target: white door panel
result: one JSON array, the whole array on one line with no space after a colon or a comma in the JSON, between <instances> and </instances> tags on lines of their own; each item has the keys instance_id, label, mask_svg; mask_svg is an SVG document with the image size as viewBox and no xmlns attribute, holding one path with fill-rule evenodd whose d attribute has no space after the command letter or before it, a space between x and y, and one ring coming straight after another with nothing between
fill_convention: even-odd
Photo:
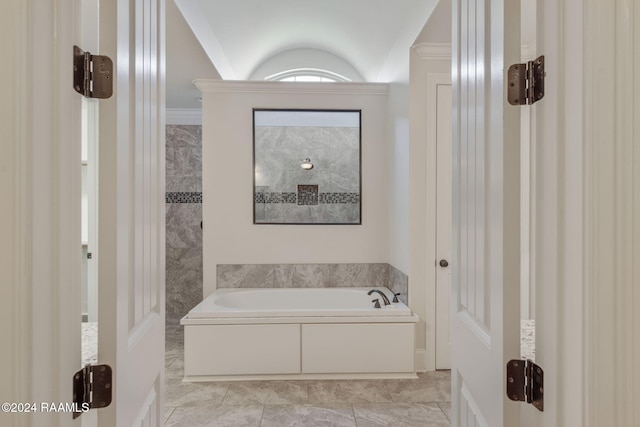
<instances>
[{"instance_id":1,"label":"white door panel","mask_svg":"<svg viewBox=\"0 0 640 427\"><path fill-rule=\"evenodd\" d=\"M436 130L437 169L436 234L436 302L436 369L451 369L450 316L451 268L439 265L442 260L451 262L451 124L452 98L450 80L449 75L447 84L438 84L436 91L437 119Z\"/></svg>"},{"instance_id":2,"label":"white door panel","mask_svg":"<svg viewBox=\"0 0 640 427\"><path fill-rule=\"evenodd\" d=\"M119 0L111 2L101 2L100 17L101 53L114 58L115 84L113 97L100 105L99 192L99 245L100 249L99 282L99 363L111 364L114 374L113 405L99 411L99 426L161 425L163 420L164 344L164 158L164 0Z\"/></svg>"},{"instance_id":3,"label":"white door panel","mask_svg":"<svg viewBox=\"0 0 640 427\"><path fill-rule=\"evenodd\" d=\"M520 49L519 19L507 19L511 16L519 16L519 1L505 0L453 0L454 19L452 67L453 101L453 200L452 305L451 330L452 338L452 426L478 425L496 427L517 425L518 405L506 399L504 387L506 361L519 356L519 162L519 110L507 104L504 89L504 70L509 62L518 62Z\"/></svg>"}]
</instances>

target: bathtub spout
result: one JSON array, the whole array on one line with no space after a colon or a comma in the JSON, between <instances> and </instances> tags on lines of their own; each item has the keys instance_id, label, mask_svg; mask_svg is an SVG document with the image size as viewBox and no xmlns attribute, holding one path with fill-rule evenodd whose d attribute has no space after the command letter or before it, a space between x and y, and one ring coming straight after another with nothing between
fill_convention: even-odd
<instances>
[{"instance_id":1,"label":"bathtub spout","mask_svg":"<svg viewBox=\"0 0 640 427\"><path fill-rule=\"evenodd\" d=\"M368 295L370 295L375 292L379 294L382 298L385 306L390 304L390 302L388 298L385 294L385 293L377 289L373 289L368 292Z\"/></svg>"}]
</instances>

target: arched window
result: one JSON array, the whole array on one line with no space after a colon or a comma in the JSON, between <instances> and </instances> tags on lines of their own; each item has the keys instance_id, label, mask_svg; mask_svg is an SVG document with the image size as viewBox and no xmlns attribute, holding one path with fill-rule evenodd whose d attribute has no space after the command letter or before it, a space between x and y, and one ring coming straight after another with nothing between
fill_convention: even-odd
<instances>
[{"instance_id":1,"label":"arched window","mask_svg":"<svg viewBox=\"0 0 640 427\"><path fill-rule=\"evenodd\" d=\"M339 74L330 71L310 68L302 68L298 69L293 69L281 72L265 77L265 80L270 81L301 82L350 82L351 80Z\"/></svg>"}]
</instances>

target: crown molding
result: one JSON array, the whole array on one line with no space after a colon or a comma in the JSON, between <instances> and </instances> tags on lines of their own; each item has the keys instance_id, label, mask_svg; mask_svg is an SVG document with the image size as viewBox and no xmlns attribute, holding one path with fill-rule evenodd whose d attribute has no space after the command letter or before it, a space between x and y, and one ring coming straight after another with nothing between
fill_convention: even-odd
<instances>
[{"instance_id":1,"label":"crown molding","mask_svg":"<svg viewBox=\"0 0 640 427\"><path fill-rule=\"evenodd\" d=\"M422 59L429 60L451 60L451 44L447 43L420 43L412 46L412 50Z\"/></svg>"},{"instance_id":2,"label":"crown molding","mask_svg":"<svg viewBox=\"0 0 640 427\"><path fill-rule=\"evenodd\" d=\"M288 93L293 94L325 94L348 95L379 95L386 96L388 93L388 84L384 83L359 83L345 82L323 83L289 82L242 81L196 79L193 84L202 92L232 93L263 93L284 94Z\"/></svg>"},{"instance_id":3,"label":"crown molding","mask_svg":"<svg viewBox=\"0 0 640 427\"><path fill-rule=\"evenodd\" d=\"M166 108L166 125L202 125L202 109L182 108Z\"/></svg>"}]
</instances>

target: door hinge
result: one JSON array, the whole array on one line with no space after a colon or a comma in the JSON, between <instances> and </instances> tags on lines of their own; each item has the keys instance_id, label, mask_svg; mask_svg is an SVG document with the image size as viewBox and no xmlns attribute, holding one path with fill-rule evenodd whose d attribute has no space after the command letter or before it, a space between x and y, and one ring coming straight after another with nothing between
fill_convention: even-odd
<instances>
[{"instance_id":1,"label":"door hinge","mask_svg":"<svg viewBox=\"0 0 640 427\"><path fill-rule=\"evenodd\" d=\"M113 65L112 61L109 57L101 55L93 55L89 52L85 52L77 46L74 46L73 53L73 86L76 91L86 97L103 99L110 98L113 92Z\"/></svg>"},{"instance_id":2,"label":"door hinge","mask_svg":"<svg viewBox=\"0 0 640 427\"><path fill-rule=\"evenodd\" d=\"M112 370L110 366L106 365L86 365L84 368L74 374L73 381L73 400L74 406L73 419L79 417L82 413L94 408L101 408L109 406L112 400Z\"/></svg>"},{"instance_id":3,"label":"door hinge","mask_svg":"<svg viewBox=\"0 0 640 427\"><path fill-rule=\"evenodd\" d=\"M508 102L512 105L529 105L541 100L544 96L544 81L546 74L544 68L545 61L544 56L540 56L536 60L521 64L514 64L509 67L507 76L508 86Z\"/></svg>"},{"instance_id":4,"label":"door hinge","mask_svg":"<svg viewBox=\"0 0 640 427\"><path fill-rule=\"evenodd\" d=\"M531 360L510 360L507 365L507 373L506 392L509 399L515 401L525 401L531 404L540 411L544 411L543 398L543 387L544 373L541 367L537 365Z\"/></svg>"}]
</instances>

